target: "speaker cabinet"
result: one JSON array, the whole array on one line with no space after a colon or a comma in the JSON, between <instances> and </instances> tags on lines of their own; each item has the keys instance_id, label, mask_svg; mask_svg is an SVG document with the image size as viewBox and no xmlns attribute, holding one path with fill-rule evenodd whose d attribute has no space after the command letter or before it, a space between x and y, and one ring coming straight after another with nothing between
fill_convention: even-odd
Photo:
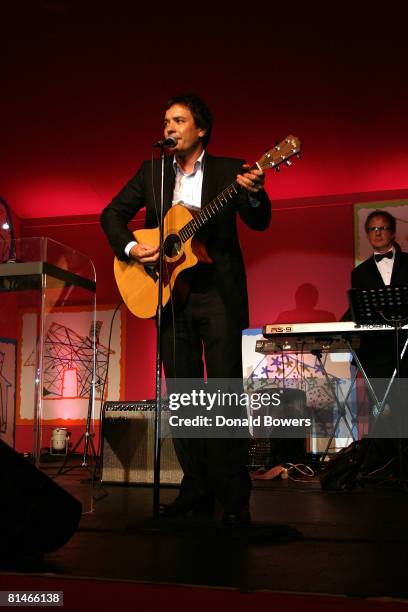
<instances>
[{"instance_id":1,"label":"speaker cabinet","mask_svg":"<svg viewBox=\"0 0 408 612\"><path fill-rule=\"evenodd\" d=\"M154 477L154 414L155 405L154 401L140 401L138 402L105 402L103 413L103 443L102 482L152 484ZM183 474L173 447L171 435L161 438L161 468L160 479L163 484L180 484ZM162 424L166 414L162 413Z\"/></svg>"},{"instance_id":2,"label":"speaker cabinet","mask_svg":"<svg viewBox=\"0 0 408 612\"><path fill-rule=\"evenodd\" d=\"M82 511L80 502L1 440L0 443L0 552L7 557L51 552L61 547L71 538L78 526Z\"/></svg>"}]
</instances>

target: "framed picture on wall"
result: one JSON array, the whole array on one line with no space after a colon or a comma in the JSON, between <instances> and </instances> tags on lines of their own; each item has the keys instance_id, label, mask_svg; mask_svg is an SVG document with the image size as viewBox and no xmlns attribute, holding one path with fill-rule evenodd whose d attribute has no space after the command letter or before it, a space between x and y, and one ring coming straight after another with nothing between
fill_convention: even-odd
<instances>
[{"instance_id":1,"label":"framed picture on wall","mask_svg":"<svg viewBox=\"0 0 408 612\"><path fill-rule=\"evenodd\" d=\"M60 310L56 309L47 316L45 329L43 387L42 404L42 418L49 424L78 424L86 418L89 405L89 396L92 377L93 352L91 340L92 310L78 307L67 307ZM111 337L109 341L110 330L115 308L111 306L98 306L96 313L96 333L97 341L94 418L99 420L102 397L114 401L122 399L124 378L124 319L123 308L118 311L113 321ZM37 319L38 313L30 310L20 312L20 338L18 356L18 380L17 423L26 423L33 420L35 389L35 354Z\"/></svg>"},{"instance_id":2,"label":"framed picture on wall","mask_svg":"<svg viewBox=\"0 0 408 612\"><path fill-rule=\"evenodd\" d=\"M376 210L383 210L387 211L395 217L397 221L397 227L396 240L399 244L402 250L408 252L408 199L403 200L368 202L354 205L354 234L355 256L355 265L358 265L372 255L372 249L366 237L364 225L367 217L370 213Z\"/></svg>"},{"instance_id":3,"label":"framed picture on wall","mask_svg":"<svg viewBox=\"0 0 408 612\"><path fill-rule=\"evenodd\" d=\"M16 346L17 344L15 339L4 338L0 337L0 439L14 448L15 436L16 397Z\"/></svg>"}]
</instances>

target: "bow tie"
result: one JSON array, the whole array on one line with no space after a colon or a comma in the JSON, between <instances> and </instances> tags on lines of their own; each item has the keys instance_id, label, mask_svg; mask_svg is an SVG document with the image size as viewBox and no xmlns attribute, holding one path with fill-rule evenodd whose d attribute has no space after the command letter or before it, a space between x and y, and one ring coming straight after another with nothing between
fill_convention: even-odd
<instances>
[{"instance_id":1,"label":"bow tie","mask_svg":"<svg viewBox=\"0 0 408 612\"><path fill-rule=\"evenodd\" d=\"M377 262L379 262L384 258L392 259L394 254L393 251L394 250L391 250L387 252L382 254L376 254L374 255L376 263Z\"/></svg>"}]
</instances>

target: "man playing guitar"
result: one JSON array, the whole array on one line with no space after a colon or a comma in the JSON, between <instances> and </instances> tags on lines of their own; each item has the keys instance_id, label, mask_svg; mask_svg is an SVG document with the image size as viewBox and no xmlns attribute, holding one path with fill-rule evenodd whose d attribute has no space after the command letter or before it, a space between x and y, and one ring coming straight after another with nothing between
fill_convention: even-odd
<instances>
[{"instance_id":1,"label":"man playing guitar","mask_svg":"<svg viewBox=\"0 0 408 612\"><path fill-rule=\"evenodd\" d=\"M265 230L270 223L271 203L264 189L264 175L261 168L250 168L239 159L211 156L206 150L211 136L212 116L206 104L194 94L172 97L167 103L164 121L164 139L174 138L176 143L165 160L164 179L164 213L168 213L176 205L198 212L233 181L235 190L226 192L232 204L224 208L197 233L197 239L205 246L204 255L180 276L189 284L182 303L166 310L162 333L162 355L166 378L204 378L204 364L208 378L238 379L242 376L241 331L249 325L247 291L244 265L236 228L236 214L253 230ZM160 508L164 517L211 510L215 496L223 507L223 523L228 526L249 524L250 479L246 467L247 439L210 439L174 439L176 452L184 474L179 494L173 503ZM160 193L160 162L145 161L135 175L102 212L101 222L120 265L125 266L133 260L152 269L159 258L159 247L145 239L137 240L126 225L142 207L146 207L145 227L150 230L157 227L158 212L155 204ZM196 254L200 247L192 247Z\"/></svg>"}]
</instances>

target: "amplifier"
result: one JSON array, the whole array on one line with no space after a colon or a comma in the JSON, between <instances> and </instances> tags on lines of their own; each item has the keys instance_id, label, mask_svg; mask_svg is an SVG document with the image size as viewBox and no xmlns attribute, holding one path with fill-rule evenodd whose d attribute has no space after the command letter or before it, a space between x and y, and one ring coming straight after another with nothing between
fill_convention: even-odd
<instances>
[{"instance_id":1,"label":"amplifier","mask_svg":"<svg viewBox=\"0 0 408 612\"><path fill-rule=\"evenodd\" d=\"M152 484L154 479L154 432L155 400L141 400L130 402L104 402L102 426L103 430L103 439L102 482L110 482ZM180 484L183 474L175 453L170 432L161 438L161 468L160 479L163 484ZM166 424L167 411L162 411L162 429L167 431Z\"/></svg>"}]
</instances>

